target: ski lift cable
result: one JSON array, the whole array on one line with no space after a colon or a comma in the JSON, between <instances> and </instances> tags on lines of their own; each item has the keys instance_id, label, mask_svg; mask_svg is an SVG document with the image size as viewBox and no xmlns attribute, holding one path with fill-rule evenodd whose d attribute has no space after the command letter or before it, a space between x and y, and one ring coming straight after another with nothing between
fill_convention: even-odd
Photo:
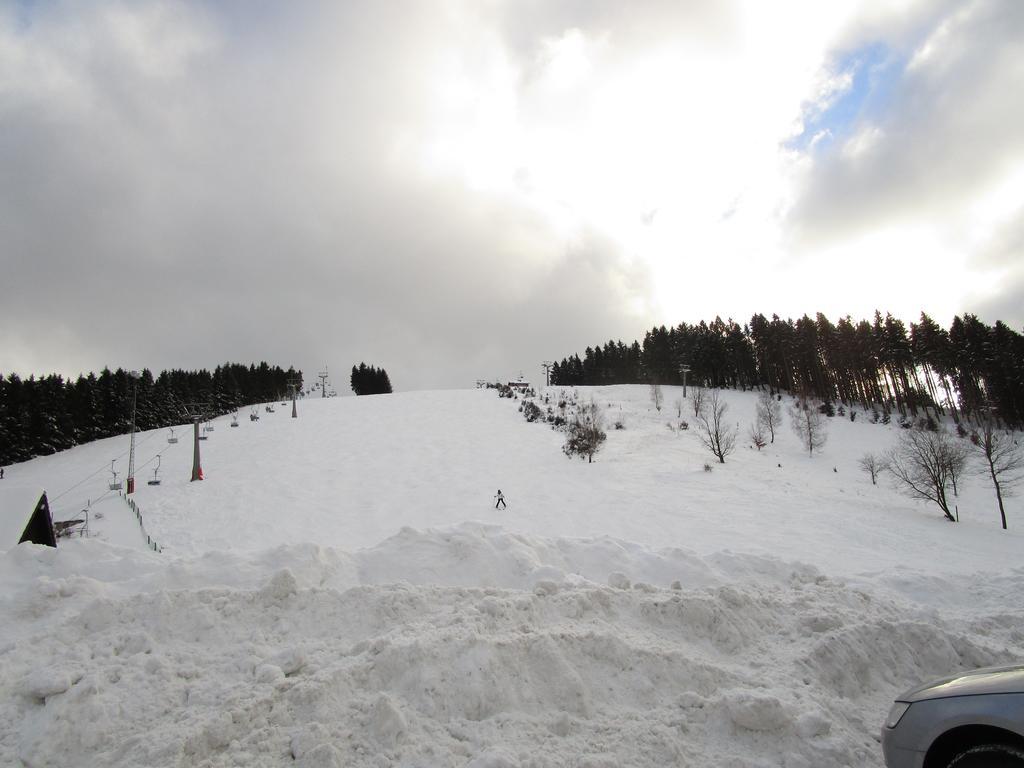
<instances>
[{"instance_id":1,"label":"ski lift cable","mask_svg":"<svg viewBox=\"0 0 1024 768\"><path fill-rule=\"evenodd\" d=\"M108 489L102 493L98 498L88 500L90 505L98 503L115 492ZM56 505L51 502L50 506L51 514L55 520L60 519L64 519L58 509Z\"/></svg>"},{"instance_id":2,"label":"ski lift cable","mask_svg":"<svg viewBox=\"0 0 1024 768\"><path fill-rule=\"evenodd\" d=\"M83 484L94 477L101 472L105 471L109 471L109 462L105 462L101 467L84 478L63 491L55 497L49 499L49 503L53 504L65 495ZM157 430L155 430L135 444L137 448L157 434ZM123 458L129 453L130 448L115 458L115 461Z\"/></svg>"},{"instance_id":3,"label":"ski lift cable","mask_svg":"<svg viewBox=\"0 0 1024 768\"><path fill-rule=\"evenodd\" d=\"M148 460L141 464L137 465L136 469L141 469L145 467L160 456L161 454L172 450L180 445L185 445L182 443L175 443L173 444L169 444L161 448L159 452L150 457Z\"/></svg>"}]
</instances>

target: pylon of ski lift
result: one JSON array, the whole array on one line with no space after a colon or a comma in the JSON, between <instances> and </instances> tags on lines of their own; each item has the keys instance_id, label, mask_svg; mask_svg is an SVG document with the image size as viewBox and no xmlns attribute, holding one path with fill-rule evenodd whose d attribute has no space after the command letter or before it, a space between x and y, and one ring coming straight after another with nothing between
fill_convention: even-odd
<instances>
[{"instance_id":1,"label":"pylon of ski lift","mask_svg":"<svg viewBox=\"0 0 1024 768\"><path fill-rule=\"evenodd\" d=\"M200 481L204 479L203 471L201 465L199 442L201 438L199 431L199 417L194 419L194 458L191 481Z\"/></svg>"},{"instance_id":2,"label":"pylon of ski lift","mask_svg":"<svg viewBox=\"0 0 1024 768\"><path fill-rule=\"evenodd\" d=\"M193 446L194 452L192 473L190 481L204 480L204 475L201 465L200 448L200 440L205 439L205 435L200 435L200 424L207 416L210 412L210 407L209 403L200 402L188 404L184 406L185 413L191 417L193 424Z\"/></svg>"}]
</instances>

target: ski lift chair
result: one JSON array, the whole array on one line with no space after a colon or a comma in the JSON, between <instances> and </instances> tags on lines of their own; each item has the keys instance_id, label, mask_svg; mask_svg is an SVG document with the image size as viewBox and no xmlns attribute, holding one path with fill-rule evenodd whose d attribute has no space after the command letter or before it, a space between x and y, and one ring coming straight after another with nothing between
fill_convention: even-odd
<instances>
[{"instance_id":1,"label":"ski lift chair","mask_svg":"<svg viewBox=\"0 0 1024 768\"><path fill-rule=\"evenodd\" d=\"M178 438L174 434L174 429L169 427L170 431L170 435L167 440L168 444L178 444Z\"/></svg>"},{"instance_id":2,"label":"ski lift chair","mask_svg":"<svg viewBox=\"0 0 1024 768\"><path fill-rule=\"evenodd\" d=\"M158 462L157 467L154 469L153 478L147 481L147 485L152 486L158 486L162 483L158 473L161 465L162 460L159 454L157 456Z\"/></svg>"},{"instance_id":3,"label":"ski lift chair","mask_svg":"<svg viewBox=\"0 0 1024 768\"><path fill-rule=\"evenodd\" d=\"M119 480L117 476L119 474L113 469L116 460L111 460L111 468L112 478L108 484L108 489L111 491L120 491L123 487L123 482Z\"/></svg>"},{"instance_id":4,"label":"ski lift chair","mask_svg":"<svg viewBox=\"0 0 1024 768\"><path fill-rule=\"evenodd\" d=\"M230 426L234 428L239 426L238 417L237 413L235 413L232 417L232 422L231 420Z\"/></svg>"}]
</instances>

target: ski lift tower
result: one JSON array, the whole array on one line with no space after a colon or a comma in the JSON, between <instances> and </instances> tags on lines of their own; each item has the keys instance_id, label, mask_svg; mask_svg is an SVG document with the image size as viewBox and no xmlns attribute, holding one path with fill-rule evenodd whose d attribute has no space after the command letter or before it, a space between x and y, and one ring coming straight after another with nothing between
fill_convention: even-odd
<instances>
[{"instance_id":1,"label":"ski lift tower","mask_svg":"<svg viewBox=\"0 0 1024 768\"><path fill-rule=\"evenodd\" d=\"M679 369L682 375L683 383L683 397L686 398L687 394L686 379L687 375L691 370L690 366L684 364L680 364Z\"/></svg>"},{"instance_id":2,"label":"ski lift tower","mask_svg":"<svg viewBox=\"0 0 1024 768\"><path fill-rule=\"evenodd\" d=\"M318 372L317 376L321 379L321 385L322 399L327 397L326 383L328 376L328 370L326 364L323 371Z\"/></svg>"},{"instance_id":3,"label":"ski lift tower","mask_svg":"<svg viewBox=\"0 0 1024 768\"><path fill-rule=\"evenodd\" d=\"M131 418L129 462L127 478L127 484L126 495L134 494L135 486L134 469L135 447L135 425L137 394L138 381L142 375L139 371L134 370L129 372L129 376L133 382L133 388Z\"/></svg>"},{"instance_id":4,"label":"ski lift tower","mask_svg":"<svg viewBox=\"0 0 1024 768\"><path fill-rule=\"evenodd\" d=\"M541 364L545 374L545 387L550 386L550 374L553 364L551 361L545 361Z\"/></svg>"},{"instance_id":5,"label":"ski lift tower","mask_svg":"<svg viewBox=\"0 0 1024 768\"><path fill-rule=\"evenodd\" d=\"M291 391L292 409L292 418L297 418L296 393L301 381L298 376L292 376L286 381Z\"/></svg>"},{"instance_id":6,"label":"ski lift tower","mask_svg":"<svg viewBox=\"0 0 1024 768\"><path fill-rule=\"evenodd\" d=\"M205 414L209 409L209 404L200 402L187 404L183 407L186 415L190 417L193 423L194 433L194 451L193 466L190 481L204 480L204 476L201 464L200 448L199 444L200 438L200 422L204 420Z\"/></svg>"}]
</instances>

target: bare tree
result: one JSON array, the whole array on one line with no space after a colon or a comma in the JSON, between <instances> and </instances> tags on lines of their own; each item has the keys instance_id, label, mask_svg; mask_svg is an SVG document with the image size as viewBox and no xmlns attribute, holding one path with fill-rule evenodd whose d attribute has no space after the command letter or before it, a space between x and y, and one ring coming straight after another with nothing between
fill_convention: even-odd
<instances>
[{"instance_id":1,"label":"bare tree","mask_svg":"<svg viewBox=\"0 0 1024 768\"><path fill-rule=\"evenodd\" d=\"M947 520L956 521L950 510L946 494L950 479L949 461L951 438L945 431L932 432L913 429L903 432L897 444L890 452L888 458L888 469L894 478L899 489L911 497L932 502L939 506Z\"/></svg>"},{"instance_id":2,"label":"bare tree","mask_svg":"<svg viewBox=\"0 0 1024 768\"><path fill-rule=\"evenodd\" d=\"M706 447L724 464L726 456L733 452L737 435L736 426L729 425L724 422L724 417L729 405L721 400L718 390L712 390L705 405L697 417L699 431L698 435L702 443Z\"/></svg>"},{"instance_id":3,"label":"bare tree","mask_svg":"<svg viewBox=\"0 0 1024 768\"><path fill-rule=\"evenodd\" d=\"M827 425L825 419L813 402L809 401L805 398L801 398L789 408L792 427L794 432L812 457L815 449L821 449L827 441Z\"/></svg>"},{"instance_id":4,"label":"bare tree","mask_svg":"<svg viewBox=\"0 0 1024 768\"><path fill-rule=\"evenodd\" d=\"M683 403L684 401L682 397L675 399L674 403L677 413L677 418L681 418L682 416Z\"/></svg>"},{"instance_id":5,"label":"bare tree","mask_svg":"<svg viewBox=\"0 0 1024 768\"><path fill-rule=\"evenodd\" d=\"M978 470L979 474L986 475L991 479L996 493L1003 530L1007 529L1007 524L1003 498L1012 496L1014 486L1024 480L1024 454L1011 435L998 431L990 419L981 423L976 446L978 455L984 460Z\"/></svg>"},{"instance_id":6,"label":"bare tree","mask_svg":"<svg viewBox=\"0 0 1024 768\"><path fill-rule=\"evenodd\" d=\"M776 397L769 392L763 391L759 395L756 407L756 416L758 424L763 428L768 430L770 437L770 442L774 443L776 429L780 426L782 417L781 406Z\"/></svg>"},{"instance_id":7,"label":"bare tree","mask_svg":"<svg viewBox=\"0 0 1024 768\"><path fill-rule=\"evenodd\" d=\"M750 424L748 434L752 442L759 452L768 443L763 427L759 421L756 421Z\"/></svg>"},{"instance_id":8,"label":"bare tree","mask_svg":"<svg viewBox=\"0 0 1024 768\"><path fill-rule=\"evenodd\" d=\"M861 457L858 462L861 469L870 475L873 485L877 485L877 478L888 466L887 462L884 457L877 456L876 454L868 453Z\"/></svg>"},{"instance_id":9,"label":"bare tree","mask_svg":"<svg viewBox=\"0 0 1024 768\"><path fill-rule=\"evenodd\" d=\"M706 391L701 387L695 385L690 399L691 401L691 405L695 418L699 418L705 406L706 400Z\"/></svg>"},{"instance_id":10,"label":"bare tree","mask_svg":"<svg viewBox=\"0 0 1024 768\"><path fill-rule=\"evenodd\" d=\"M652 382L650 385L650 398L657 411L661 410L664 398L662 388L660 384L656 382Z\"/></svg>"},{"instance_id":11,"label":"bare tree","mask_svg":"<svg viewBox=\"0 0 1024 768\"><path fill-rule=\"evenodd\" d=\"M592 463L593 456L597 453L607 436L603 428L604 424L603 412L592 397L589 403L585 403L579 406L572 422L567 429L567 438L563 450L567 456L587 457L588 463Z\"/></svg>"},{"instance_id":12,"label":"bare tree","mask_svg":"<svg viewBox=\"0 0 1024 768\"><path fill-rule=\"evenodd\" d=\"M948 469L953 490L954 496L958 496L958 480L967 468L970 452L965 443L959 440L954 440L950 439L947 451L947 457Z\"/></svg>"}]
</instances>

